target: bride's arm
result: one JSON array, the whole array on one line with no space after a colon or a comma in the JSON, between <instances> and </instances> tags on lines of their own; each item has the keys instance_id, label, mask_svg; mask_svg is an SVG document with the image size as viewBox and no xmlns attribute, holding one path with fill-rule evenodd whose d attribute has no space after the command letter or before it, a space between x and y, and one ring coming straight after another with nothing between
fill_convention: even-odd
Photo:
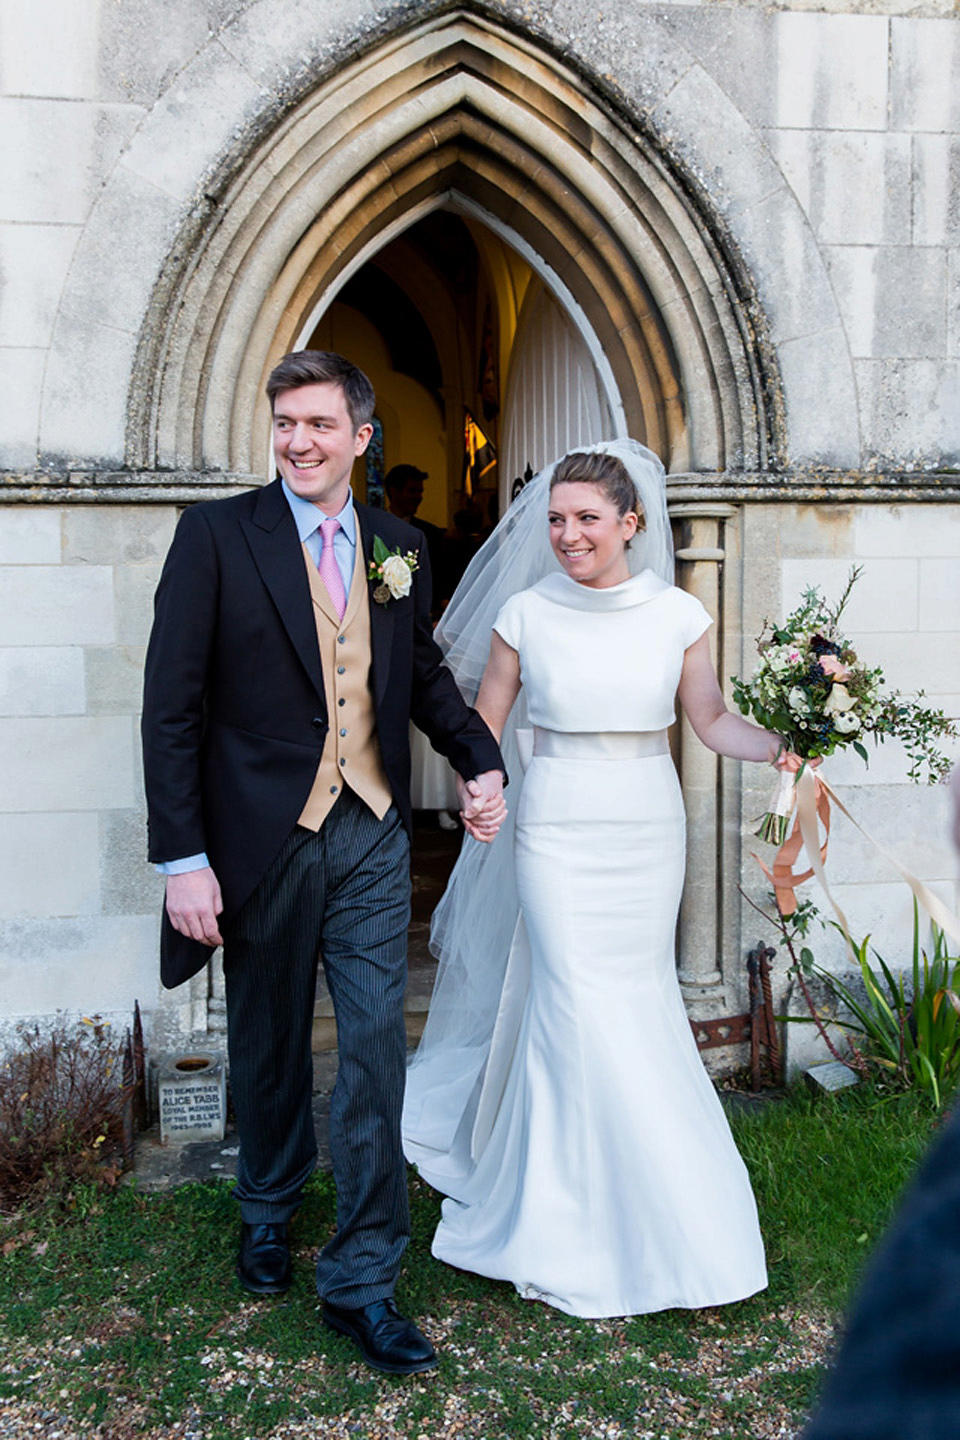
<instances>
[{"instance_id":1,"label":"bride's arm","mask_svg":"<svg viewBox=\"0 0 960 1440\"><path fill-rule=\"evenodd\" d=\"M495 630L492 634L490 652L475 705L476 709L499 743L507 718L521 688L519 659L517 651L508 645Z\"/></svg>"},{"instance_id":2,"label":"bride's arm","mask_svg":"<svg viewBox=\"0 0 960 1440\"><path fill-rule=\"evenodd\" d=\"M499 743L505 722L520 687L519 662L517 652L507 645L497 633L493 631L490 654L482 679L475 707ZM502 775L498 772L490 772L468 782L457 776L457 787L464 827L475 839L488 843L494 839L507 813L502 793Z\"/></svg>"},{"instance_id":3,"label":"bride's arm","mask_svg":"<svg viewBox=\"0 0 960 1440\"><path fill-rule=\"evenodd\" d=\"M685 651L678 695L684 711L699 739L711 750L734 759L774 763L782 751L782 741L779 735L761 728L728 710L718 683L710 652L708 636L704 634Z\"/></svg>"}]
</instances>

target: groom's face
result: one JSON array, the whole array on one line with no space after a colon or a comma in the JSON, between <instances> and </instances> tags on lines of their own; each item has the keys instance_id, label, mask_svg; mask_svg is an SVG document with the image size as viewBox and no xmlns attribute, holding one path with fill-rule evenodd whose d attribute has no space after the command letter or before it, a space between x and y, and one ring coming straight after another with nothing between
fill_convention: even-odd
<instances>
[{"instance_id":1,"label":"groom's face","mask_svg":"<svg viewBox=\"0 0 960 1440\"><path fill-rule=\"evenodd\" d=\"M275 461L279 472L293 493L309 501L328 514L337 514L346 502L354 460L365 452L372 434L372 426L366 423L354 431L343 390L338 384L315 383L280 391L274 399L273 436Z\"/></svg>"}]
</instances>

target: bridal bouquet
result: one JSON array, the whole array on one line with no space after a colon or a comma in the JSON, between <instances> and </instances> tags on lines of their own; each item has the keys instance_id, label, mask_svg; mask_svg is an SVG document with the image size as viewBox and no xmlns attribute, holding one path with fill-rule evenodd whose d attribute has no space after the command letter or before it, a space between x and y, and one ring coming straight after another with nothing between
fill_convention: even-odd
<instances>
[{"instance_id":1,"label":"bridal bouquet","mask_svg":"<svg viewBox=\"0 0 960 1440\"><path fill-rule=\"evenodd\" d=\"M734 698L741 712L783 737L787 747L804 759L830 755L839 748L851 745L867 764L870 758L861 738L869 734L879 743L891 735L901 740L911 761L908 777L917 782L925 775L929 784L945 778L951 763L936 747L935 740L958 735L955 723L941 712L922 705L923 691L911 699L894 692L884 693L882 669L864 664L839 628L841 613L862 570L854 567L839 602L830 608L816 588L807 588L799 606L779 627L766 622L757 643L760 658L749 680L732 677ZM763 839L779 845L784 841L793 804L796 775L782 771L777 791L757 833Z\"/></svg>"}]
</instances>

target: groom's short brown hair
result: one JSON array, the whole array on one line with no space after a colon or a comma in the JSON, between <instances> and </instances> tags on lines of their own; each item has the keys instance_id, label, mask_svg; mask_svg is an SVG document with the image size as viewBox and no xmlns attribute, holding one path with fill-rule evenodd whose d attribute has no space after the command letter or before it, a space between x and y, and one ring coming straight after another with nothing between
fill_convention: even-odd
<instances>
[{"instance_id":1,"label":"groom's short brown hair","mask_svg":"<svg viewBox=\"0 0 960 1440\"><path fill-rule=\"evenodd\" d=\"M325 383L339 386L343 392L354 433L363 425L372 422L375 405L375 392L369 379L360 369L338 353L315 350L302 350L286 354L273 369L268 379L266 391L273 412L277 394L282 391L316 383Z\"/></svg>"}]
</instances>

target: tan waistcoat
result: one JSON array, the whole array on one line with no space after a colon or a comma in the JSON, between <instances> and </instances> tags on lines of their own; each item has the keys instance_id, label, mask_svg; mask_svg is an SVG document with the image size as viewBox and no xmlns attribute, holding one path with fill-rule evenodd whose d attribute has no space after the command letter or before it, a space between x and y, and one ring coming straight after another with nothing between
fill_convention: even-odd
<instances>
[{"instance_id":1,"label":"tan waistcoat","mask_svg":"<svg viewBox=\"0 0 960 1440\"><path fill-rule=\"evenodd\" d=\"M315 780L298 824L317 832L346 783L381 820L392 803L392 794L385 773L376 734L376 724L369 680L372 660L366 566L358 533L354 570L344 618L340 620L307 548L303 546L319 643L329 727Z\"/></svg>"}]
</instances>

